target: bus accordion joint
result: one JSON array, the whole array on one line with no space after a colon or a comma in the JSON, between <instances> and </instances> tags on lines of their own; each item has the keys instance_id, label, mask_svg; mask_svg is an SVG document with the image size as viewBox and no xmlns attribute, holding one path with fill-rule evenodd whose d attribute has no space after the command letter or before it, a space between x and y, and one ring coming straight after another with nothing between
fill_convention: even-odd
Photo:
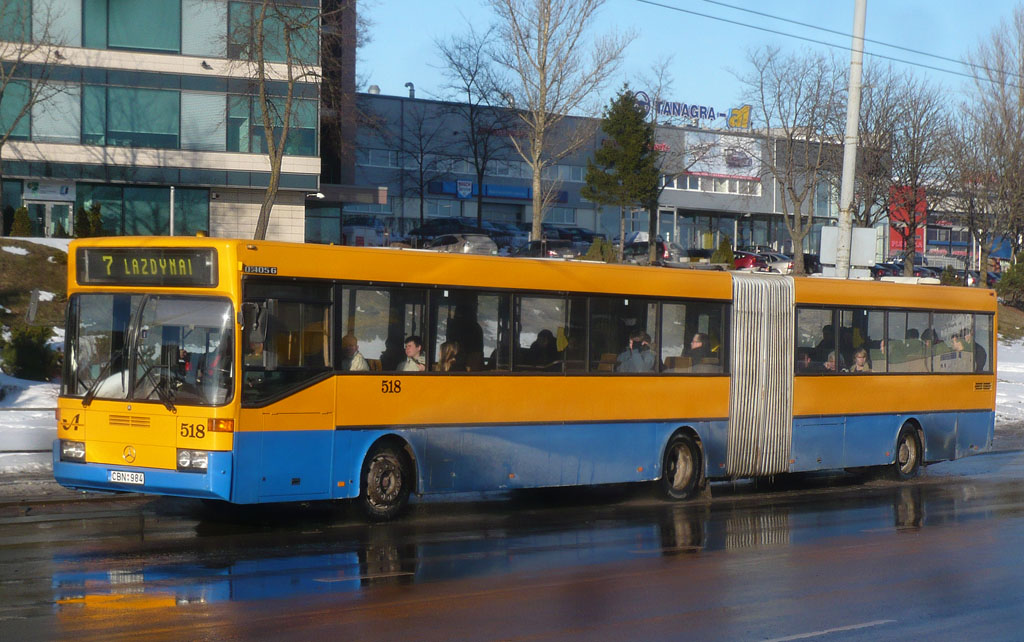
<instances>
[{"instance_id":1,"label":"bus accordion joint","mask_svg":"<svg viewBox=\"0 0 1024 642\"><path fill-rule=\"evenodd\" d=\"M229 433L233 432L234 428L233 429L234 421L230 418L210 418L208 421L208 432L225 432Z\"/></svg>"}]
</instances>

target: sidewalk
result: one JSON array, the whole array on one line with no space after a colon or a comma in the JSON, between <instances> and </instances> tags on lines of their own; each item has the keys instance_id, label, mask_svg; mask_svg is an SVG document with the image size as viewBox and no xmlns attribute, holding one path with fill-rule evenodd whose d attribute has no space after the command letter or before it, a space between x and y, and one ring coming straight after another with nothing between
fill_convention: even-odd
<instances>
[{"instance_id":1,"label":"sidewalk","mask_svg":"<svg viewBox=\"0 0 1024 642\"><path fill-rule=\"evenodd\" d=\"M113 494L71 490L61 486L55 481L50 472L34 472L15 475L0 475L0 507L22 506L26 507L35 504L45 504L90 500L115 500L138 499L145 496L135 493ZM1024 450L1024 422L996 424L992 451Z\"/></svg>"}]
</instances>

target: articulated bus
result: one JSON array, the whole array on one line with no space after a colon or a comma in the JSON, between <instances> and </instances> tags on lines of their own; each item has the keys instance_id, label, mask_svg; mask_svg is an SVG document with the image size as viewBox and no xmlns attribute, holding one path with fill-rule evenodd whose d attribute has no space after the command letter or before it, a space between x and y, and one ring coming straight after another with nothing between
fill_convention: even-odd
<instances>
[{"instance_id":1,"label":"articulated bus","mask_svg":"<svg viewBox=\"0 0 1024 642\"><path fill-rule=\"evenodd\" d=\"M164 494L240 503L356 499L372 519L388 519L403 511L411 495L496 491L543 487L654 482L669 500L694 497L711 481L819 470L882 467L898 477L911 477L925 463L961 457L990 448L994 431L996 299L992 291L957 287L704 271L542 259L447 255L418 250L340 247L226 239L133 237L78 240L70 245L65 361L53 453L55 478L68 488Z\"/></svg>"}]
</instances>

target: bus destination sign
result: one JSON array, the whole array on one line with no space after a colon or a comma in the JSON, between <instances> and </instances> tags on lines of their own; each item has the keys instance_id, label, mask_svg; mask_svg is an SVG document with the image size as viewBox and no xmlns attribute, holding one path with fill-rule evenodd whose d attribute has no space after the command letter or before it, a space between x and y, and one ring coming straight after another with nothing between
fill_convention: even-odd
<instances>
[{"instance_id":1,"label":"bus destination sign","mask_svg":"<svg viewBox=\"0 0 1024 642\"><path fill-rule=\"evenodd\" d=\"M79 248L77 254L77 281L83 285L132 285L214 287L218 281L216 251L212 248L154 248L134 247L130 248Z\"/></svg>"}]
</instances>

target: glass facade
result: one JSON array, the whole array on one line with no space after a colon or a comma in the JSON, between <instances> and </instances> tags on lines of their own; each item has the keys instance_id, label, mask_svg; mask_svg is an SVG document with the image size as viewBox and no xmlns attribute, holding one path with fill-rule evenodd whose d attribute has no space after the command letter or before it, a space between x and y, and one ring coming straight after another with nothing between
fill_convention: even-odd
<instances>
[{"instance_id":1,"label":"glass facade","mask_svg":"<svg viewBox=\"0 0 1024 642\"><path fill-rule=\"evenodd\" d=\"M81 208L89 209L96 203L100 204L103 233L109 235L147 235L164 236L170 233L170 188L158 186L137 186L103 185L78 183L76 191L76 211ZM209 189L175 188L174 231L176 235L194 235L197 231L209 231Z\"/></svg>"}]
</instances>

